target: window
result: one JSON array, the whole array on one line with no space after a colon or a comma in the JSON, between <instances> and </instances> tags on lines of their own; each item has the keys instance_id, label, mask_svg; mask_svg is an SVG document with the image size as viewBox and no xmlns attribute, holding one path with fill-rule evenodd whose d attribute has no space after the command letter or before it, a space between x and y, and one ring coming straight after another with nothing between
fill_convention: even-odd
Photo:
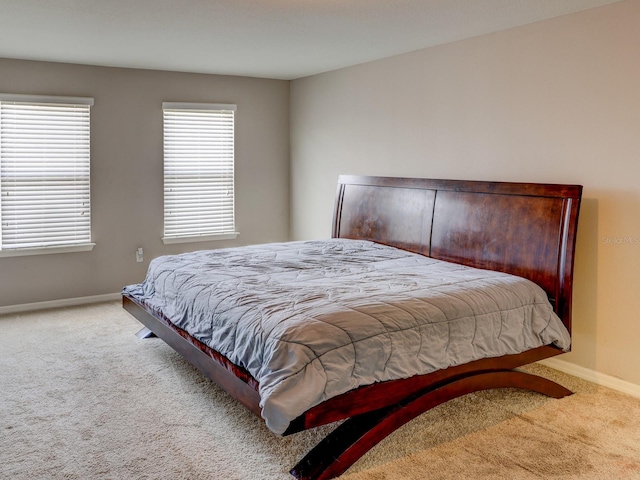
<instances>
[{"instance_id":1,"label":"window","mask_svg":"<svg viewBox=\"0 0 640 480\"><path fill-rule=\"evenodd\" d=\"M203 104L163 103L164 137L164 243L173 243L234 238L239 234L235 231L234 202L234 122L236 106L224 104Z\"/></svg>"},{"instance_id":2,"label":"window","mask_svg":"<svg viewBox=\"0 0 640 480\"><path fill-rule=\"evenodd\" d=\"M95 245L91 243L90 196L90 106L94 104L92 98L52 97L0 94L0 256L90 250Z\"/></svg>"}]
</instances>

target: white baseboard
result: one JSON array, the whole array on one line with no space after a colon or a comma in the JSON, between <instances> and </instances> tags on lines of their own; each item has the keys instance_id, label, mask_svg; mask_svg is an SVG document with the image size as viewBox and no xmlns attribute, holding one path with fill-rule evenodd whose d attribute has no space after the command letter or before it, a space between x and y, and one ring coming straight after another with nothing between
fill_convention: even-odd
<instances>
[{"instance_id":1,"label":"white baseboard","mask_svg":"<svg viewBox=\"0 0 640 480\"><path fill-rule=\"evenodd\" d=\"M543 365L591 382L609 388L622 392L640 399L640 385L636 384L571 363L566 361L554 358L550 358L537 362Z\"/></svg>"},{"instance_id":2,"label":"white baseboard","mask_svg":"<svg viewBox=\"0 0 640 480\"><path fill-rule=\"evenodd\" d=\"M74 298L23 304L0 307L0 314L8 314L39 310L52 308L56 308L73 306L117 300L121 298L121 293L110 293L112 294L107 294Z\"/></svg>"}]
</instances>

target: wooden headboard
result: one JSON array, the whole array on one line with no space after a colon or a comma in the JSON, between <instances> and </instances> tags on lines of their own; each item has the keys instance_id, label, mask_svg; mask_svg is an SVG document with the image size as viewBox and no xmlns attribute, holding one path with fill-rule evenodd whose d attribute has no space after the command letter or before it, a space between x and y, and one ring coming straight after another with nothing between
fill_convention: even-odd
<instances>
[{"instance_id":1,"label":"wooden headboard","mask_svg":"<svg viewBox=\"0 0 640 480\"><path fill-rule=\"evenodd\" d=\"M400 248L434 258L480 268L505 272L530 279L545 290L554 309L571 332L572 285L576 234L582 186L570 185L447 180L385 177L343 176L339 178L335 207L332 237L338 238L365 239Z\"/></svg>"}]
</instances>

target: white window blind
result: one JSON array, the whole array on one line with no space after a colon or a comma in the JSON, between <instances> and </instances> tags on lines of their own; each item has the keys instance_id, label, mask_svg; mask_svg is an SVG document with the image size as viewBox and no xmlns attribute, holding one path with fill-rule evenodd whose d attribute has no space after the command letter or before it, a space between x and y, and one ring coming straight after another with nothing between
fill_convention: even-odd
<instances>
[{"instance_id":1,"label":"white window blind","mask_svg":"<svg viewBox=\"0 0 640 480\"><path fill-rule=\"evenodd\" d=\"M94 104L92 98L48 97L19 95L0 95L0 250L91 244L90 197L90 106Z\"/></svg>"},{"instance_id":2,"label":"white window blind","mask_svg":"<svg viewBox=\"0 0 640 480\"><path fill-rule=\"evenodd\" d=\"M163 103L164 135L164 240L168 243L198 237L235 236L234 199L234 122L236 106L224 104L197 104Z\"/></svg>"}]
</instances>

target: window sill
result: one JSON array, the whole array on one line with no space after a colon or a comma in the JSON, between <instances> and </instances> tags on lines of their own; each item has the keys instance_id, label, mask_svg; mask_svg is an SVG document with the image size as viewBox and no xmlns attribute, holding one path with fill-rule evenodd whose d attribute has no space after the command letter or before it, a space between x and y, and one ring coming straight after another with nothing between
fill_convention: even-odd
<instances>
[{"instance_id":1,"label":"window sill","mask_svg":"<svg viewBox=\"0 0 640 480\"><path fill-rule=\"evenodd\" d=\"M24 248L0 250L0 257L29 256L47 254L56 254L91 251L95 247L95 243L86 243L88 244L83 244L63 246L39 247L35 248Z\"/></svg>"},{"instance_id":2,"label":"window sill","mask_svg":"<svg viewBox=\"0 0 640 480\"><path fill-rule=\"evenodd\" d=\"M163 237L162 240L164 244L191 243L199 242L212 241L235 239L239 234L238 232L231 232L229 233L206 235L183 236L169 237Z\"/></svg>"}]
</instances>

